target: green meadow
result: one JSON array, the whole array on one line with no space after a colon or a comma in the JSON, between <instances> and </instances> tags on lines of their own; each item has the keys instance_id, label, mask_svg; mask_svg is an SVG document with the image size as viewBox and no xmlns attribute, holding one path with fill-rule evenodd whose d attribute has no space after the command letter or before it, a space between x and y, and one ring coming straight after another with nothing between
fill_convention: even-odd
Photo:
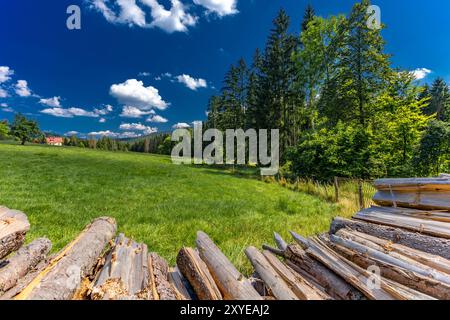
<instances>
[{"instance_id":1,"label":"green meadow","mask_svg":"<svg viewBox=\"0 0 450 320\"><path fill-rule=\"evenodd\" d=\"M27 237L28 242L38 237L47 237L53 242L53 251L59 250L74 238L92 219L102 216L111 216L117 220L119 231L136 240L145 242L151 250L159 253L174 264L178 250L183 246L195 246L196 231L201 230L207 233L242 272L249 273L250 267L243 253L248 245L260 246L264 243L273 243L272 236L274 230L289 239L288 231L293 230L305 236L328 230L331 219L340 212L338 206L302 192L295 192L274 183L266 183L251 174L237 174L228 170L201 166L179 166L172 164L169 157L133 153L96 151L78 148L62 148L30 145L24 146L0 144L0 205L23 211L28 215L32 227Z\"/></svg>"}]
</instances>

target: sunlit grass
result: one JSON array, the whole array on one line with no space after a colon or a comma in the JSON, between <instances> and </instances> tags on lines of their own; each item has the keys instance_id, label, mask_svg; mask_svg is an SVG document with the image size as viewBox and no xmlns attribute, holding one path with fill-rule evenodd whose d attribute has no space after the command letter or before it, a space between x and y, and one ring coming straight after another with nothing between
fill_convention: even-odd
<instances>
[{"instance_id":1,"label":"sunlit grass","mask_svg":"<svg viewBox=\"0 0 450 320\"><path fill-rule=\"evenodd\" d=\"M55 251L60 249L70 241L93 219L100 216L110 216L117 219L119 230L138 241L146 242L151 250L158 252L174 264L177 252L183 246L194 246L197 229L207 232L229 258L246 274L251 270L243 252L248 245L260 246L265 242L272 243L272 232L277 231L289 240L288 231L294 230L305 236L328 230L332 218L340 213L340 206L323 200L316 196L290 190L276 184L268 184L250 175L237 175L230 171L217 168L173 165L168 157L129 153L116 153L70 148L58 148L38 146L23 146L0 144L0 204L27 213L32 226L27 241L43 236L49 237L53 243Z\"/></svg>"}]
</instances>

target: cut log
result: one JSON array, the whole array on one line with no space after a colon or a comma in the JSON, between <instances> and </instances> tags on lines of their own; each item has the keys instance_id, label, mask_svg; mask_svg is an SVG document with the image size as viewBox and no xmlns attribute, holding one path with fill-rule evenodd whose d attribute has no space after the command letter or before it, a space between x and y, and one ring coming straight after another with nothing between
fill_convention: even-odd
<instances>
[{"instance_id":1,"label":"cut log","mask_svg":"<svg viewBox=\"0 0 450 320\"><path fill-rule=\"evenodd\" d=\"M298 300L299 298L289 287L284 281L282 277L278 274L264 256L254 247L249 247L244 251L255 269L257 273L270 289L274 297L279 300Z\"/></svg>"},{"instance_id":2,"label":"cut log","mask_svg":"<svg viewBox=\"0 0 450 320\"><path fill-rule=\"evenodd\" d=\"M438 192L430 191L398 191L394 190L392 191L379 191L374 195L373 200L376 204L383 206L395 206L428 210L441 210L450 211L450 190Z\"/></svg>"},{"instance_id":3,"label":"cut log","mask_svg":"<svg viewBox=\"0 0 450 320\"><path fill-rule=\"evenodd\" d=\"M408 258L416 261L424 265L445 273L450 275L450 260L446 259L442 257L424 252L414 249L382 239L356 231L350 230L351 229L345 230L344 233L369 241L378 245L380 249L390 253L395 253L398 255L404 256ZM342 235L339 233L338 231L337 235Z\"/></svg>"},{"instance_id":4,"label":"cut log","mask_svg":"<svg viewBox=\"0 0 450 320\"><path fill-rule=\"evenodd\" d=\"M180 300L194 300L197 298L194 293L192 288L189 283L184 277L181 273L177 266L174 268L170 268L169 271L169 281L171 284L177 295L177 299Z\"/></svg>"},{"instance_id":5,"label":"cut log","mask_svg":"<svg viewBox=\"0 0 450 320\"><path fill-rule=\"evenodd\" d=\"M321 262L329 268L338 274L348 282L363 292L367 298L375 300L395 300L400 299L405 300L410 298L402 288L397 288L390 283L381 278L379 287L371 287L368 285L370 282L372 274L350 261L339 255L325 244L319 238L313 238L308 240L308 248L305 252Z\"/></svg>"},{"instance_id":6,"label":"cut log","mask_svg":"<svg viewBox=\"0 0 450 320\"><path fill-rule=\"evenodd\" d=\"M450 298L450 287L444 284L434 281L433 280L422 276L415 273L367 256L351 250L345 247L330 242L330 246L337 252L349 260L357 264L365 269L375 265L380 268L380 274L382 277L390 279L405 286L412 288L429 296L429 298L422 296L421 299L433 299L430 297L447 300Z\"/></svg>"},{"instance_id":7,"label":"cut log","mask_svg":"<svg viewBox=\"0 0 450 320\"><path fill-rule=\"evenodd\" d=\"M349 284L341 277L336 274L323 265L323 264L307 255L305 251L299 245L289 245L285 252L285 256L288 261L289 266L293 267L293 265L297 266L300 270L295 269L299 273L304 276L301 271L302 270L323 288L327 294L329 294L332 298L340 300L360 300L365 299L363 294L360 291Z\"/></svg>"},{"instance_id":8,"label":"cut log","mask_svg":"<svg viewBox=\"0 0 450 320\"><path fill-rule=\"evenodd\" d=\"M106 245L113 237L116 232L116 223L114 219L110 218L98 218L88 225L82 233L56 256L45 269L40 272L36 277L16 298L19 300L66 300L71 299L81 283L82 279L90 275L98 259Z\"/></svg>"},{"instance_id":9,"label":"cut log","mask_svg":"<svg viewBox=\"0 0 450 320\"><path fill-rule=\"evenodd\" d=\"M98 276L94 281L91 296L95 300L122 300L149 299L148 284L148 269L147 260L148 250L146 244L139 244L127 238L121 233L116 239L113 247L108 254L104 265Z\"/></svg>"},{"instance_id":10,"label":"cut log","mask_svg":"<svg viewBox=\"0 0 450 320\"><path fill-rule=\"evenodd\" d=\"M197 252L191 248L182 248L177 257L177 265L180 271L189 282L194 290L199 300L222 300L222 296L219 289L216 284L205 263L200 258Z\"/></svg>"},{"instance_id":11,"label":"cut log","mask_svg":"<svg viewBox=\"0 0 450 320\"><path fill-rule=\"evenodd\" d=\"M414 261L411 259L407 259L398 254L397 255L382 252L367 246L367 243L362 244L357 242L355 237L351 237L351 240L346 238L334 235L330 235L330 239L332 242L350 249L359 253L398 267L408 271L414 272L423 276L434 280L437 282L442 282L450 286L450 277L446 274L433 269Z\"/></svg>"},{"instance_id":12,"label":"cut log","mask_svg":"<svg viewBox=\"0 0 450 320\"><path fill-rule=\"evenodd\" d=\"M23 247L14 255L8 259L0 262L0 295L15 286L18 280L34 269L46 256L49 252L51 248L51 241L45 238L41 238L34 241L28 245Z\"/></svg>"},{"instance_id":13,"label":"cut log","mask_svg":"<svg viewBox=\"0 0 450 320\"><path fill-rule=\"evenodd\" d=\"M379 179L374 182L374 186L379 190L383 190L388 191L392 190L399 191L431 191L435 192L446 191L450 191L450 178L443 175L438 178L412 178L390 179Z\"/></svg>"},{"instance_id":14,"label":"cut log","mask_svg":"<svg viewBox=\"0 0 450 320\"><path fill-rule=\"evenodd\" d=\"M372 208L365 209L357 213L354 217L354 219L396 227L398 227L417 232L443 238L450 239L450 223L436 221L426 220L389 213L376 207L370 207ZM450 193L449 195L449 201L450 199Z\"/></svg>"},{"instance_id":15,"label":"cut log","mask_svg":"<svg viewBox=\"0 0 450 320\"><path fill-rule=\"evenodd\" d=\"M296 273L290 268L284 264L274 255L268 251L263 251L264 256L273 268L281 277L300 300L331 300L331 297L326 294L322 292L313 285Z\"/></svg>"},{"instance_id":16,"label":"cut log","mask_svg":"<svg viewBox=\"0 0 450 320\"><path fill-rule=\"evenodd\" d=\"M153 275L153 282L157 291L157 295L159 300L177 300L177 295L174 289L170 283L168 279L169 268L167 262L161 257L155 253L150 253L148 256L148 265L152 270L151 274Z\"/></svg>"},{"instance_id":17,"label":"cut log","mask_svg":"<svg viewBox=\"0 0 450 320\"><path fill-rule=\"evenodd\" d=\"M261 300L263 299L253 287L249 280L244 277L231 263L213 242L204 232L198 232L196 242L200 257L206 264L225 300Z\"/></svg>"},{"instance_id":18,"label":"cut log","mask_svg":"<svg viewBox=\"0 0 450 320\"><path fill-rule=\"evenodd\" d=\"M450 260L450 240L441 238L433 237L417 233L410 232L399 228L387 226L355 220L350 220L338 217L333 220L330 230L331 235L343 228L348 228L396 243L425 252L443 257Z\"/></svg>"},{"instance_id":19,"label":"cut log","mask_svg":"<svg viewBox=\"0 0 450 320\"><path fill-rule=\"evenodd\" d=\"M26 233L30 230L30 225L27 218L25 214L19 211L9 209L5 207L0 207L0 259L1 259L7 256L12 252L16 251L23 245L25 238Z\"/></svg>"}]
</instances>

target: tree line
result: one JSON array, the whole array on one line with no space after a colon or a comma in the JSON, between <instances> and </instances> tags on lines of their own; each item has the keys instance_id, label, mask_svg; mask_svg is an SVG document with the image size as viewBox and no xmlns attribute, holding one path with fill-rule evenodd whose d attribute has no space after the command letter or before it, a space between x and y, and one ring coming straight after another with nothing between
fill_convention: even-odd
<instances>
[{"instance_id":1,"label":"tree line","mask_svg":"<svg viewBox=\"0 0 450 320\"><path fill-rule=\"evenodd\" d=\"M385 53L385 42L381 34L382 28L374 29L367 26L369 1L365 0L355 4L349 14L323 18L315 15L313 7L308 5L298 34L289 33L290 19L283 9L274 20L264 50L256 50L251 63L241 59L226 72L220 94L212 97L209 102L206 128L229 129L280 129L281 174L327 180L334 176L366 178L430 175L450 170L450 101L449 88L443 79L436 79L431 87L419 85L412 73L392 67L389 54Z\"/></svg>"}]
</instances>

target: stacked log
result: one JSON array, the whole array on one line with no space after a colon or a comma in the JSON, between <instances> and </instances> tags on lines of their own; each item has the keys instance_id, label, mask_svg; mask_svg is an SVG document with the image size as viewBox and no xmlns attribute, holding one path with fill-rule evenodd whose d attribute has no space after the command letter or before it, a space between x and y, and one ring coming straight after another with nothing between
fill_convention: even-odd
<instances>
[{"instance_id":1,"label":"stacked log","mask_svg":"<svg viewBox=\"0 0 450 320\"><path fill-rule=\"evenodd\" d=\"M25 239L25 234L30 230L30 225L27 218L25 214L19 211L9 209L5 207L0 207L0 259L4 258L21 247Z\"/></svg>"}]
</instances>

